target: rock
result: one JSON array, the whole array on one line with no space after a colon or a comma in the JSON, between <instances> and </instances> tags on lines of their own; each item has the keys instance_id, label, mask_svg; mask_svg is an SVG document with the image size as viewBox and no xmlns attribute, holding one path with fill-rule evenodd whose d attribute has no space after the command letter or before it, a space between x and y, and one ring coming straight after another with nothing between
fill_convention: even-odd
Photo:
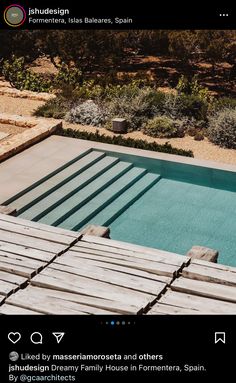
<instances>
[{"instance_id":1,"label":"rock","mask_svg":"<svg viewBox=\"0 0 236 383\"><path fill-rule=\"evenodd\" d=\"M217 261L219 253L218 251L213 249L201 246L193 246L188 252L186 255L192 258L217 263Z\"/></svg>"},{"instance_id":2,"label":"rock","mask_svg":"<svg viewBox=\"0 0 236 383\"><path fill-rule=\"evenodd\" d=\"M98 236L99 237L110 238L110 229L107 227L100 226L96 225L88 225L88 226L84 228L81 232L81 234L88 235Z\"/></svg>"}]
</instances>

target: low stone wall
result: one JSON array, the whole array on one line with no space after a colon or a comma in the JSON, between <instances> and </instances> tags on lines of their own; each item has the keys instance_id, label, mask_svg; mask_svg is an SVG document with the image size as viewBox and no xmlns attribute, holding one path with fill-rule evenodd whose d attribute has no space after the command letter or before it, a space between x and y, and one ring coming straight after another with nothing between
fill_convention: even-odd
<instances>
[{"instance_id":1,"label":"low stone wall","mask_svg":"<svg viewBox=\"0 0 236 383\"><path fill-rule=\"evenodd\" d=\"M21 91L17 89L11 87L11 86L8 82L0 80L0 95L3 95L11 97L20 98L25 98L33 100L41 101L45 101L45 102L56 97L54 94L42 92L34 92L26 90Z\"/></svg>"},{"instance_id":2,"label":"low stone wall","mask_svg":"<svg viewBox=\"0 0 236 383\"><path fill-rule=\"evenodd\" d=\"M62 125L62 121L52 121L45 119L27 117L23 117L16 115L11 115L3 113L0 113L0 123L13 125L26 128L26 130L22 133L17 134L4 141L0 143L0 162L1 162L27 148L33 144L39 141L55 132L58 127L59 129Z\"/></svg>"}]
</instances>

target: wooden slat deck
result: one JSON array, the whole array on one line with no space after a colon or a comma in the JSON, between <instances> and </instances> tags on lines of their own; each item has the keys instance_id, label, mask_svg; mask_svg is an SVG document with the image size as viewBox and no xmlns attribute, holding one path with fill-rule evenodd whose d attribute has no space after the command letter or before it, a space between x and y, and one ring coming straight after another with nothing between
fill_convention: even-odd
<instances>
[{"instance_id":1,"label":"wooden slat deck","mask_svg":"<svg viewBox=\"0 0 236 383\"><path fill-rule=\"evenodd\" d=\"M190 264L183 268L181 275L175 279L166 292L151 309L149 314L221 314L236 314L236 268L204 261L193 259Z\"/></svg>"},{"instance_id":2,"label":"wooden slat deck","mask_svg":"<svg viewBox=\"0 0 236 383\"><path fill-rule=\"evenodd\" d=\"M192 259L188 257L136 245L74 232L0 214L0 313L5 314L128 314L148 314L152 315L171 314L236 314L236 268Z\"/></svg>"},{"instance_id":3,"label":"wooden slat deck","mask_svg":"<svg viewBox=\"0 0 236 383\"><path fill-rule=\"evenodd\" d=\"M34 311L33 309L31 310L25 309L20 307L5 303L1 308L0 306L1 312L1 314L8 315L39 315L39 312Z\"/></svg>"},{"instance_id":4,"label":"wooden slat deck","mask_svg":"<svg viewBox=\"0 0 236 383\"><path fill-rule=\"evenodd\" d=\"M38 273L59 255L65 251L79 238L80 234L60 229L58 230L52 227L46 225L42 225L3 214L0 214L0 303L4 301L7 297L21 288L24 288L32 277Z\"/></svg>"}]
</instances>

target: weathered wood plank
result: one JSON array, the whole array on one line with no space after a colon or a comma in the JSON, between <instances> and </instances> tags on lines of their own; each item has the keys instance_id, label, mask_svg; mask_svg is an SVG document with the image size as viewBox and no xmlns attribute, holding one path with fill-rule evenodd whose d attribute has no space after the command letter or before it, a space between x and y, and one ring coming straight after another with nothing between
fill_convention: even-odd
<instances>
[{"instance_id":1,"label":"weathered wood plank","mask_svg":"<svg viewBox=\"0 0 236 383\"><path fill-rule=\"evenodd\" d=\"M97 308L76 302L66 300L60 297L53 297L47 294L47 291L44 291L44 294L39 295L36 288L30 287L28 289L20 291L13 295L7 299L6 303L10 302L12 304L16 305L25 309L30 309L31 307L35 307L39 313L44 314L62 315L95 314L114 314L114 312L110 310L100 309L102 308Z\"/></svg>"},{"instance_id":2,"label":"weathered wood plank","mask_svg":"<svg viewBox=\"0 0 236 383\"><path fill-rule=\"evenodd\" d=\"M117 258L114 254L107 253L106 256L101 256L87 253L77 252L77 256L81 258L89 259L94 260L98 260L102 262L106 262L116 264L120 266L130 267L129 268L142 270L147 272L165 276L169 277L173 277L176 273L178 269L175 266L141 259L120 257Z\"/></svg>"},{"instance_id":3,"label":"weathered wood plank","mask_svg":"<svg viewBox=\"0 0 236 383\"><path fill-rule=\"evenodd\" d=\"M190 294L202 296L230 302L236 302L236 287L222 285L203 281L199 281L182 277L180 277L174 281L171 285L171 289L174 291L178 291Z\"/></svg>"},{"instance_id":4,"label":"weathered wood plank","mask_svg":"<svg viewBox=\"0 0 236 383\"><path fill-rule=\"evenodd\" d=\"M16 306L9 304L4 303L0 308L0 314L5 315L39 315L40 313L36 311L28 309L26 309Z\"/></svg>"},{"instance_id":5,"label":"weathered wood plank","mask_svg":"<svg viewBox=\"0 0 236 383\"><path fill-rule=\"evenodd\" d=\"M2 271L0 271L0 283L1 285L1 281L10 282L15 284L19 286L23 285L27 280L27 278L21 277L21 276L6 272Z\"/></svg>"},{"instance_id":6,"label":"weathered wood plank","mask_svg":"<svg viewBox=\"0 0 236 383\"><path fill-rule=\"evenodd\" d=\"M71 236L62 235L58 233L53 233L41 230L27 226L23 225L18 225L14 223L16 222L11 222L1 221L0 219L0 229L8 232L15 233L28 236L33 238L46 240L52 242L52 243L56 243L68 246L75 240L70 237Z\"/></svg>"},{"instance_id":7,"label":"weathered wood plank","mask_svg":"<svg viewBox=\"0 0 236 383\"><path fill-rule=\"evenodd\" d=\"M188 308L178 307L170 305L157 303L151 309L151 310L147 312L147 315L182 315L191 314L195 315L197 314L201 314L201 312Z\"/></svg>"},{"instance_id":8,"label":"weathered wood plank","mask_svg":"<svg viewBox=\"0 0 236 383\"><path fill-rule=\"evenodd\" d=\"M124 302L118 302L110 299L106 299L99 297L95 297L73 293L52 289L42 288L33 286L29 286L26 290L20 290L18 294L23 294L22 297L23 301L27 300L26 293L30 295L33 288L33 294L43 299L46 295L52 298L54 297L56 298L78 303L95 308L102 309L106 311L111 311L118 314L136 314L138 310L135 306L131 306L131 305ZM20 292L24 291L24 294Z\"/></svg>"},{"instance_id":9,"label":"weathered wood plank","mask_svg":"<svg viewBox=\"0 0 236 383\"><path fill-rule=\"evenodd\" d=\"M16 290L18 287L18 285L16 284L4 281L1 280L0 283L0 294L3 295L7 296L12 292L16 291Z\"/></svg>"},{"instance_id":10,"label":"weathered wood plank","mask_svg":"<svg viewBox=\"0 0 236 383\"><path fill-rule=\"evenodd\" d=\"M52 260L55 256L55 253L51 252L45 252L41 250L33 249L29 247L16 244L6 243L8 242L2 242L0 239L0 251L9 253L15 255L20 255L30 259L40 260L44 262L48 262Z\"/></svg>"},{"instance_id":11,"label":"weathered wood plank","mask_svg":"<svg viewBox=\"0 0 236 383\"><path fill-rule=\"evenodd\" d=\"M103 245L119 249L124 249L144 254L151 254L155 255L159 254L168 257L172 258L173 260L177 259L177 263L179 257L185 259L185 261L189 260L189 257L173 253L158 249L152 248L147 247L130 243L109 239L97 237L86 235L85 235L81 238L81 242L86 242Z\"/></svg>"},{"instance_id":12,"label":"weathered wood plank","mask_svg":"<svg viewBox=\"0 0 236 383\"><path fill-rule=\"evenodd\" d=\"M147 254L130 250L124 249L119 249L108 246L96 244L90 244L85 242L79 241L76 245L71 248L71 250L93 254L107 255L122 259L125 257L128 258L136 258L149 261L168 264L180 267L185 264L184 260L181 255L176 259L166 257L157 253L156 255L152 254Z\"/></svg>"},{"instance_id":13,"label":"weathered wood plank","mask_svg":"<svg viewBox=\"0 0 236 383\"><path fill-rule=\"evenodd\" d=\"M145 255L153 255L154 257L161 256L163 260L167 259L172 262L178 262L173 264L179 264L179 262L186 263L189 259L189 257L157 249L153 249L148 247L136 245L129 243L117 241L110 239L95 237L88 235L84 235L81 240L81 242L86 242L92 244L103 245L110 248L110 251L114 251L116 254L122 250L127 250L131 251L135 253L140 253L144 256ZM80 242L77 243L80 245Z\"/></svg>"},{"instance_id":14,"label":"weathered wood plank","mask_svg":"<svg viewBox=\"0 0 236 383\"><path fill-rule=\"evenodd\" d=\"M85 277L77 276L70 276L68 281L68 273L61 272L51 269L53 276L49 274L49 266L39 274L34 277L31 281L31 284L34 286L42 287L86 295L90 296L95 297L114 300L118 302L124 302L128 303L133 306L136 306L136 312L137 312L151 303L155 299L155 295L143 293L131 290L127 288L113 285L104 282L98 281L93 280Z\"/></svg>"},{"instance_id":15,"label":"weathered wood plank","mask_svg":"<svg viewBox=\"0 0 236 383\"><path fill-rule=\"evenodd\" d=\"M28 227L37 229L43 232L46 232L59 234L71 237L74 239L80 238L81 234L78 232L76 232L60 228L61 227L55 227L48 225L31 221L18 217L14 217L6 215L0 214L0 220L6 222L11 222L21 226L22 225Z\"/></svg>"},{"instance_id":16,"label":"weathered wood plank","mask_svg":"<svg viewBox=\"0 0 236 383\"><path fill-rule=\"evenodd\" d=\"M159 299L158 303L175 306L179 308L184 308L199 311L204 314L210 313L221 314L231 314L236 313L236 304L232 303L205 297L184 293L169 290Z\"/></svg>"},{"instance_id":17,"label":"weathered wood plank","mask_svg":"<svg viewBox=\"0 0 236 383\"><path fill-rule=\"evenodd\" d=\"M223 285L236 286L236 273L219 269L210 268L204 265L190 264L189 266L183 269L182 275L187 278L203 281L218 283Z\"/></svg>"},{"instance_id":18,"label":"weathered wood plank","mask_svg":"<svg viewBox=\"0 0 236 383\"><path fill-rule=\"evenodd\" d=\"M53 262L51 266L55 264L75 266L75 264L78 268L78 264L88 265L105 268L107 270L111 270L130 275L133 275L153 280L158 282L162 282L168 284L172 281L172 278L167 276L159 275L149 272L135 268L128 267L122 266L108 262L104 262L97 260L86 258L82 258L73 255L76 253L68 251L63 255L59 257Z\"/></svg>"},{"instance_id":19,"label":"weathered wood plank","mask_svg":"<svg viewBox=\"0 0 236 383\"><path fill-rule=\"evenodd\" d=\"M17 261L15 261L14 265L13 263L3 262L1 257L0 264L0 270L22 276L22 277L31 278L36 272L35 268L31 268L24 266L23 262L17 263Z\"/></svg>"},{"instance_id":20,"label":"weathered wood plank","mask_svg":"<svg viewBox=\"0 0 236 383\"><path fill-rule=\"evenodd\" d=\"M19 234L5 231L0 229L0 237L1 241L9 243L17 244L33 248L33 249L37 249L50 252L59 253L65 250L65 245L60 244L56 243L52 243L46 240L35 238L30 237L26 235Z\"/></svg>"},{"instance_id":21,"label":"weathered wood plank","mask_svg":"<svg viewBox=\"0 0 236 383\"><path fill-rule=\"evenodd\" d=\"M2 251L0 251L0 262L8 263L17 264L37 270L46 264L46 262L43 262L25 257L20 255L9 253Z\"/></svg>"},{"instance_id":22,"label":"weathered wood plank","mask_svg":"<svg viewBox=\"0 0 236 383\"><path fill-rule=\"evenodd\" d=\"M90 266L82 262L79 264L74 263L74 266L65 264L61 265L57 263L55 263L49 267L52 269L67 272L68 274L82 276L95 280L110 283L108 284L124 287L141 292L150 293L154 295L159 295L166 286L165 283L153 281L148 279L132 275L129 275L115 271L110 270L100 267ZM68 275L68 279L71 277Z\"/></svg>"},{"instance_id":23,"label":"weathered wood plank","mask_svg":"<svg viewBox=\"0 0 236 383\"><path fill-rule=\"evenodd\" d=\"M193 259L192 261L191 259L191 264L195 265L199 265L210 268L210 269L215 270L230 271L228 272L236 273L236 267L229 266L217 263L208 262L201 260Z\"/></svg>"}]
</instances>

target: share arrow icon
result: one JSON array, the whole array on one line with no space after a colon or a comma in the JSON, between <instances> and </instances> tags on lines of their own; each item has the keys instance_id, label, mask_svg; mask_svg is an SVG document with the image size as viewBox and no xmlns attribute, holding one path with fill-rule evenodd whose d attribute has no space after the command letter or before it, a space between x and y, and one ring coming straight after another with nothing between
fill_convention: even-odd
<instances>
[{"instance_id":1,"label":"share arrow icon","mask_svg":"<svg viewBox=\"0 0 236 383\"><path fill-rule=\"evenodd\" d=\"M60 343L65 334L64 332L53 332L52 334L54 335L58 344Z\"/></svg>"}]
</instances>

